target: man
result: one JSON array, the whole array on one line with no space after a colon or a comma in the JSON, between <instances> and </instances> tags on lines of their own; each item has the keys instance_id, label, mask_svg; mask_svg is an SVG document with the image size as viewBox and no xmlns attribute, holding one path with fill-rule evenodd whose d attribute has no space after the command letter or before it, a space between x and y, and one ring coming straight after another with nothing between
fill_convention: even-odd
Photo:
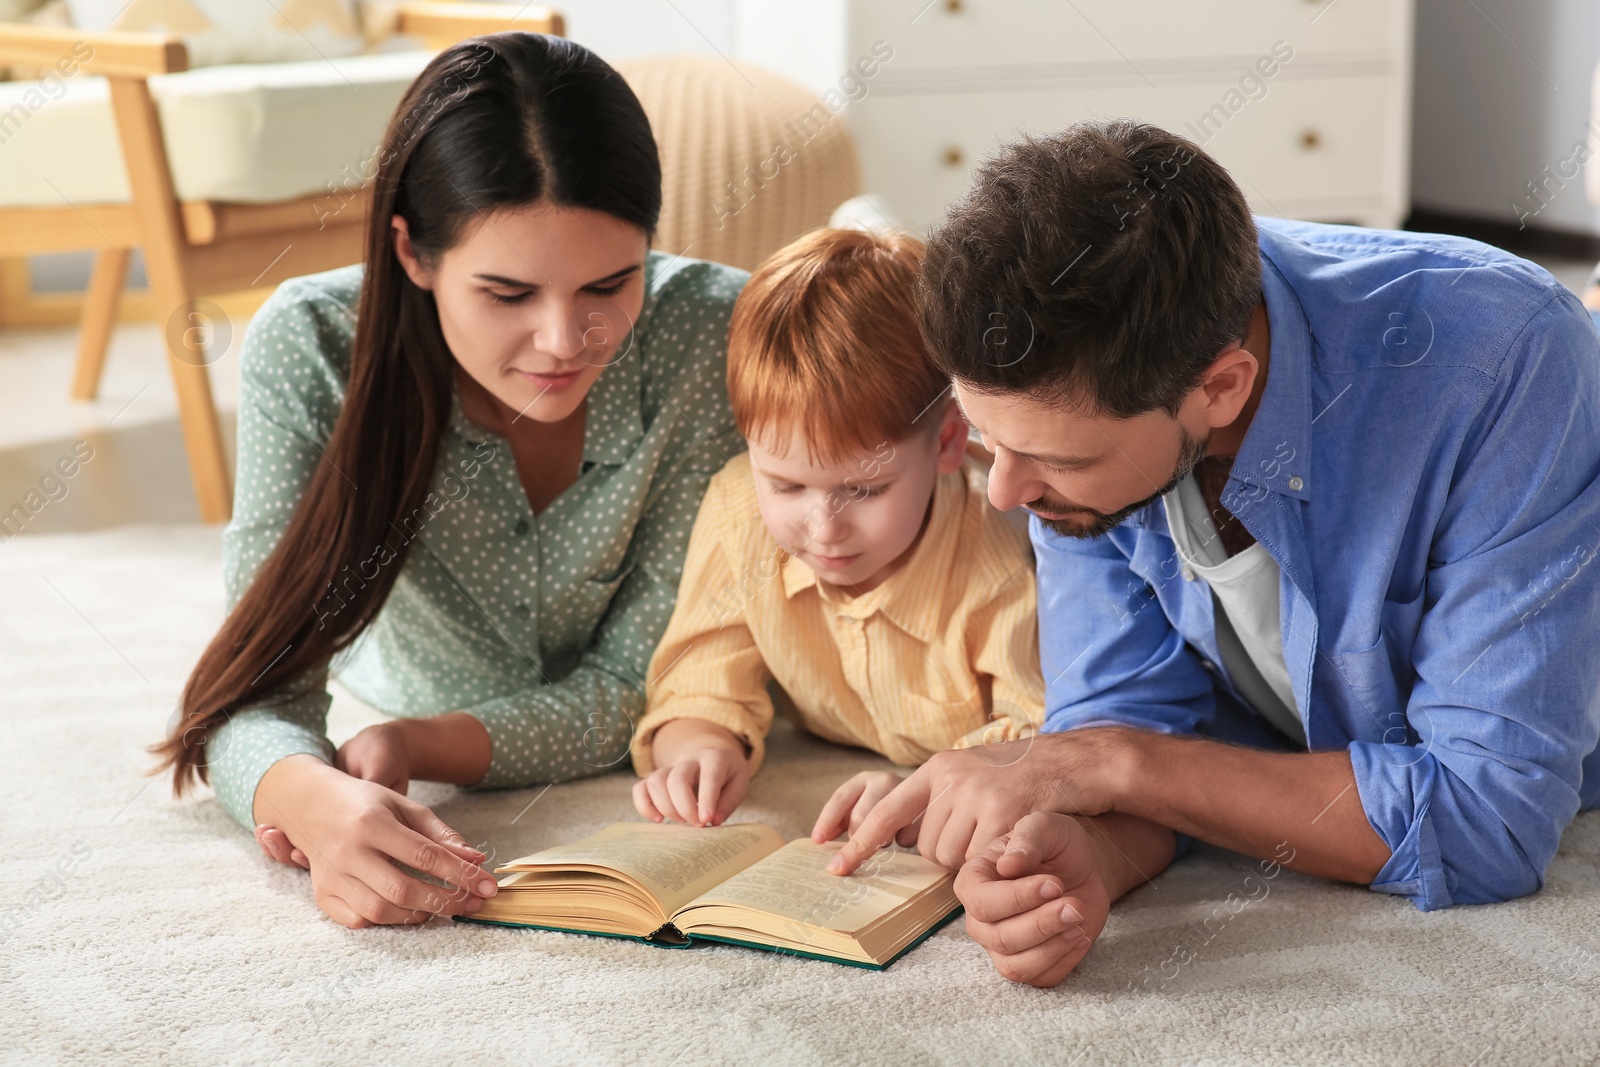
<instances>
[{"instance_id":1,"label":"man","mask_svg":"<svg viewBox=\"0 0 1600 1067\"><path fill-rule=\"evenodd\" d=\"M918 850L954 870L969 929L1007 978L1043 986L1059 983L1088 952L1114 899L1162 871L1193 837L1316 875L1405 896L1423 910L1534 893L1573 813L1600 801L1600 567L1588 566L1600 549L1600 339L1580 302L1538 266L1465 239L1251 218L1238 186L1196 144L1147 125L1115 120L1014 144L978 169L973 188L931 237L923 271L922 331L993 459L989 494L997 508L1027 508L1037 560L1047 734L987 750L940 753L879 804L841 851L840 874L920 819Z\"/></svg>"}]
</instances>

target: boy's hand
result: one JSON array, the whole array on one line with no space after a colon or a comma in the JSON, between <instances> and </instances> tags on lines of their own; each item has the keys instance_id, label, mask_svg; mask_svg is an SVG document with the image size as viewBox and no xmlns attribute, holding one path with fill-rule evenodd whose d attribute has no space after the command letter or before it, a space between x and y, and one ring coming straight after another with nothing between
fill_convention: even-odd
<instances>
[{"instance_id":1,"label":"boy's hand","mask_svg":"<svg viewBox=\"0 0 1600 1067\"><path fill-rule=\"evenodd\" d=\"M860 772L838 787L819 815L811 835L813 841L820 844L834 839L842 833L854 833L874 807L904 780L901 775L888 771ZM911 847L916 843L917 831L916 827L907 827L900 830L895 839L903 847Z\"/></svg>"},{"instance_id":2,"label":"boy's hand","mask_svg":"<svg viewBox=\"0 0 1600 1067\"><path fill-rule=\"evenodd\" d=\"M652 755L658 769L634 785L633 796L637 812L654 822L675 821L699 827L720 825L746 796L750 778L744 743L726 728L705 721L687 718L670 721L659 728L652 742Z\"/></svg>"}]
</instances>

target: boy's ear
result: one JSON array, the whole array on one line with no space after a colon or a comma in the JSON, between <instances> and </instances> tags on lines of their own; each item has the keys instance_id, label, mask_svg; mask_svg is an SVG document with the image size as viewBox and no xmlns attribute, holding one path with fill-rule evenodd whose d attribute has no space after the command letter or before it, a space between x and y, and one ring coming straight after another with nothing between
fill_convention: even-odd
<instances>
[{"instance_id":1,"label":"boy's ear","mask_svg":"<svg viewBox=\"0 0 1600 1067\"><path fill-rule=\"evenodd\" d=\"M968 439L967 425L954 400L947 392L942 401L944 408L938 434L937 470L939 474L948 474L960 469L965 459Z\"/></svg>"}]
</instances>

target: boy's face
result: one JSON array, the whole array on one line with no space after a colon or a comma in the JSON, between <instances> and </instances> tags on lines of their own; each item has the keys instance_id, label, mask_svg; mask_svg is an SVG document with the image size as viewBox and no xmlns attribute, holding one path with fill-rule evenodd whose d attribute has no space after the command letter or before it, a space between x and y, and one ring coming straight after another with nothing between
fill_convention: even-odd
<instances>
[{"instance_id":1,"label":"boy's face","mask_svg":"<svg viewBox=\"0 0 1600 1067\"><path fill-rule=\"evenodd\" d=\"M917 543L926 519L936 477L962 466L966 433L953 404L945 404L937 432L919 432L828 466L813 461L797 432L772 432L748 443L760 511L767 529L783 548L810 567L818 579L854 596L873 590L902 566ZM923 417L936 418L938 408Z\"/></svg>"}]
</instances>

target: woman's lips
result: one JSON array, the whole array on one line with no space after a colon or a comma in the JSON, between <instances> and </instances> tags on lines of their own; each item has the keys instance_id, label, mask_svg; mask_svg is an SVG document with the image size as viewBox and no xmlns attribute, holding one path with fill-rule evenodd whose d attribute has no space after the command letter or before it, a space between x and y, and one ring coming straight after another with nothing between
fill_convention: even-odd
<instances>
[{"instance_id":1,"label":"woman's lips","mask_svg":"<svg viewBox=\"0 0 1600 1067\"><path fill-rule=\"evenodd\" d=\"M574 371L562 374L541 374L518 370L517 372L544 392L560 392L576 383L581 375L581 371Z\"/></svg>"}]
</instances>

